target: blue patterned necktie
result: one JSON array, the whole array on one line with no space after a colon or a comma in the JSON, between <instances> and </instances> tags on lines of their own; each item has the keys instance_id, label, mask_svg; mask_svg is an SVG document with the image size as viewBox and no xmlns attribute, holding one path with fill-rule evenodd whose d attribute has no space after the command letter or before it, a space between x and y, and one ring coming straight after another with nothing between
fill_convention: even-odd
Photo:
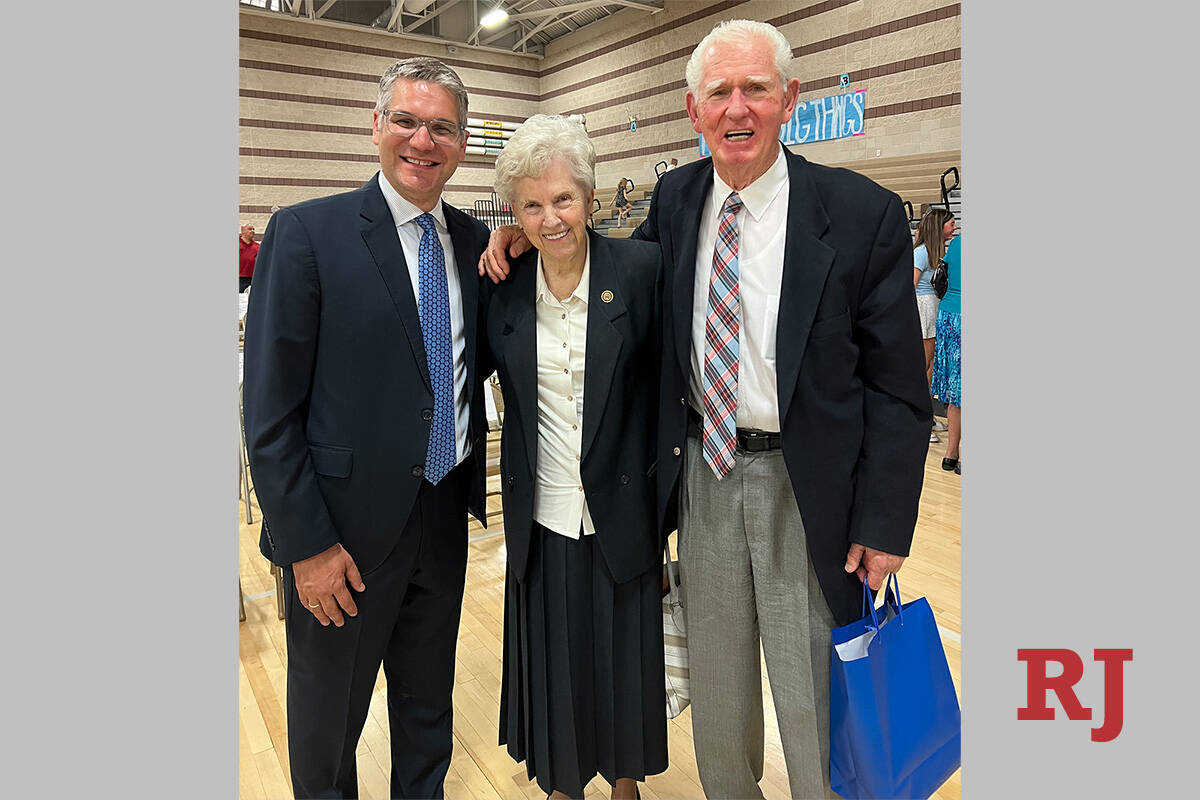
<instances>
[{"instance_id":1,"label":"blue patterned necktie","mask_svg":"<svg viewBox=\"0 0 1200 800\"><path fill-rule=\"evenodd\" d=\"M434 395L434 411L427 449L424 478L435 485L455 466L457 458L455 423L453 348L445 256L431 214L425 213L414 220L423 230L418 253L420 298L419 314L429 373Z\"/></svg>"}]
</instances>

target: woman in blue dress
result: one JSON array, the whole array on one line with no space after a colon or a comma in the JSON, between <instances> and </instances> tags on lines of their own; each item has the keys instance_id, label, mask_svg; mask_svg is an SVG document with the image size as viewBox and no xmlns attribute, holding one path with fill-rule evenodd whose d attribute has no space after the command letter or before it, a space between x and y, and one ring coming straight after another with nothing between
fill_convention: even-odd
<instances>
[{"instance_id":1,"label":"woman in blue dress","mask_svg":"<svg viewBox=\"0 0 1200 800\"><path fill-rule=\"evenodd\" d=\"M934 268L945 252L946 246L953 238L956 228L953 213L943 208L933 207L928 210L920 221L915 240L913 257L914 267L914 284L921 325L926 361L927 382L931 383L935 348L936 323L938 314L939 298L931 283ZM930 442L935 443L939 441L937 434L931 431ZM945 431L946 427L937 427L940 423L935 420L935 429Z\"/></svg>"},{"instance_id":2,"label":"woman in blue dress","mask_svg":"<svg viewBox=\"0 0 1200 800\"><path fill-rule=\"evenodd\" d=\"M948 426L946 451L942 463L942 469L961 475L960 441L961 435L961 235L952 241L947 248L944 259L948 267L948 289L939 306L936 328L936 340L931 389L932 394L947 405L947 418Z\"/></svg>"}]
</instances>

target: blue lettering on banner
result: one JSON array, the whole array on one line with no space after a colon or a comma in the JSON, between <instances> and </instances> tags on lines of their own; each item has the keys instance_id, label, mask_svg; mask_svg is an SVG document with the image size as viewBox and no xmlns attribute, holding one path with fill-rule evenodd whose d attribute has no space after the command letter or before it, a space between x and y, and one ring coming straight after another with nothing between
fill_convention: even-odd
<instances>
[{"instance_id":1,"label":"blue lettering on banner","mask_svg":"<svg viewBox=\"0 0 1200 800\"><path fill-rule=\"evenodd\" d=\"M786 145L807 143L859 135L865 130L865 89L854 92L797 102L793 115L780 129L780 140ZM712 155L702 135L698 138L701 157Z\"/></svg>"}]
</instances>

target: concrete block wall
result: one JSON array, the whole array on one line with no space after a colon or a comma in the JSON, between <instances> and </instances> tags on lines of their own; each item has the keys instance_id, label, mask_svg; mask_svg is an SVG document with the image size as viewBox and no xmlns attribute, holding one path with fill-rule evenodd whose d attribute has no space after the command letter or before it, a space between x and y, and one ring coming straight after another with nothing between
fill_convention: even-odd
<instances>
[{"instance_id":1,"label":"concrete block wall","mask_svg":"<svg viewBox=\"0 0 1200 800\"><path fill-rule=\"evenodd\" d=\"M960 150L960 5L944 0L835 0L788 2L773 0L669 1L657 15L631 8L548 44L544 59L462 46L452 55L445 45L331 23L315 23L243 8L240 13L239 90L240 212L262 235L271 207L357 187L377 170L377 152L369 136L378 76L394 59L410 53L443 58L460 74L470 93L471 116L520 122L533 113L584 113L598 153L597 187L611 190L620 176L632 177L639 189L652 187L655 162L677 157L681 164L699 158L698 140L685 111L684 67L693 48L719 21L732 18L758 19L776 24L793 46L792 76L801 80L801 101L839 93L840 74L850 73L850 88L867 91L865 131L856 137L790 146L812 161L853 166L855 161ZM447 200L465 209L491 193L494 157L468 155L447 186ZM637 132L628 132L630 115L638 118Z\"/></svg>"},{"instance_id":2,"label":"concrete block wall","mask_svg":"<svg viewBox=\"0 0 1200 800\"><path fill-rule=\"evenodd\" d=\"M285 205L358 187L378 170L378 152L371 140L372 113L376 100L379 75L398 57L423 54L445 60L461 77L468 90L470 117L520 122L539 110L538 58L463 47L451 55L446 45L331 23L318 23L242 8L239 18L239 217L254 224L261 238L273 205ZM470 208L475 199L491 196L494 157L468 155L446 186L446 200L459 207Z\"/></svg>"},{"instance_id":3,"label":"concrete block wall","mask_svg":"<svg viewBox=\"0 0 1200 800\"><path fill-rule=\"evenodd\" d=\"M871 158L960 149L960 47L959 4L938 0L829 0L804 4L771 0L726 0L722 2L671 2L656 15L632 9L549 44L541 69L541 110L546 113L585 113L598 153L597 184L606 188L625 175L641 187L654 179L653 164L676 156L681 164L699 158L698 138L686 114L684 68L693 48L719 21L740 17L768 21L780 29L793 46L792 76L801 80L801 101L840 93L839 78L844 71L851 75L850 89L867 89L866 124L862 136L790 146L792 150L820 163L846 163ZM637 116L637 132L629 132L629 116Z\"/></svg>"}]
</instances>

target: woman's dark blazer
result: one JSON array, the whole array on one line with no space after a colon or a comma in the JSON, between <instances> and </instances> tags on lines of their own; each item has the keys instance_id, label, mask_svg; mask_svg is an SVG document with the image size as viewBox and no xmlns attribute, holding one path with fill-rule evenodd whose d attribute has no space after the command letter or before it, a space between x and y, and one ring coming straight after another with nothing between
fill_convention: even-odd
<instances>
[{"instance_id":1,"label":"woman's dark blazer","mask_svg":"<svg viewBox=\"0 0 1200 800\"><path fill-rule=\"evenodd\" d=\"M590 273L586 345L581 476L602 556L614 581L621 584L662 562L662 544L656 522L656 449L661 327L661 250L655 243L606 238L588 229ZM505 405L500 460L504 525L510 571L523 582L531 543L535 474L538 454L537 357L535 300L537 251L533 248L515 261L509 279L496 286L487 281L480 305L480 368L482 376L498 370Z\"/></svg>"}]
</instances>

